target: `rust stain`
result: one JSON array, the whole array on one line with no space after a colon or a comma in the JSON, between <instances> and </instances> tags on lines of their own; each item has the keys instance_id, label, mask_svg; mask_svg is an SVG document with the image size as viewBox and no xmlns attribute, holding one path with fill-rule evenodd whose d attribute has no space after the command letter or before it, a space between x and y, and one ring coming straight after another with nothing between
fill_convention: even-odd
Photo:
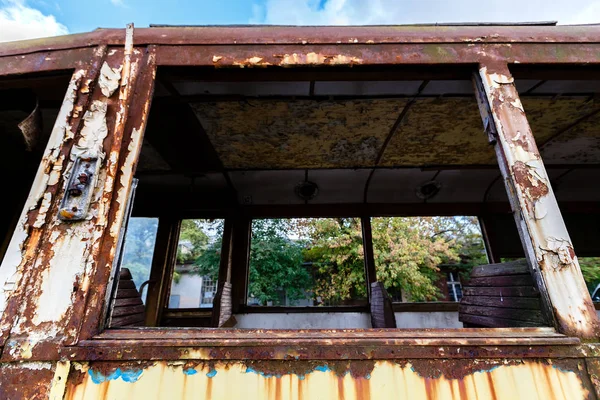
<instances>
[{"instance_id":1,"label":"rust stain","mask_svg":"<svg viewBox=\"0 0 600 400\"><path fill-rule=\"evenodd\" d=\"M148 366L132 380L126 379L126 374L121 378L114 375L114 365L104 368L96 363L84 382L79 384L69 383L67 399L78 400L84 392L86 396L96 393L112 397L119 393L131 393L131 399L143 398L151 393L160 393L167 388L172 392L180 392L182 399L192 398L200 392L206 394L208 398L245 398L249 400L261 398L293 399L334 398L349 400L392 397L406 399L428 398L435 399L460 398L464 400L484 396L488 398L520 398L545 393L555 393L555 397L560 399L589 397L592 384L586 381L585 372L580 363L569 360L558 366L543 360L533 360L513 362L506 360L487 360L488 362L465 360L472 367L459 367L460 372L452 372L452 363L444 364L444 360L430 360L432 364L426 368L419 364L420 360L399 361L394 363L378 360L368 377L354 377L348 373L342 375L332 369L318 368L305 375L287 373L271 376L270 372L283 370L288 363L279 361L282 367L270 366L266 372L247 367L244 362L219 363L214 364L215 372L210 378L205 373L209 368L195 369L199 373L185 374L183 364L172 365L168 368L161 362ZM100 370L112 374L113 378L105 379L96 372ZM506 386L506 378L516 380L518 384ZM415 370L415 366L429 374L425 376ZM397 391L398 385L405 388L404 393ZM297 371L305 368L292 367Z\"/></svg>"},{"instance_id":2,"label":"rust stain","mask_svg":"<svg viewBox=\"0 0 600 400\"><path fill-rule=\"evenodd\" d=\"M379 150L406 101L402 99L390 100L347 100L334 102L328 101L298 100L294 101L260 100L244 102L196 103L192 106L225 166L232 168L271 168L326 167L343 166L352 167L373 165Z\"/></svg>"},{"instance_id":3,"label":"rust stain","mask_svg":"<svg viewBox=\"0 0 600 400\"><path fill-rule=\"evenodd\" d=\"M516 182L526 194L530 200L534 202L549 194L549 188L545 181L538 175L528 165L521 161L516 161L512 166L512 171Z\"/></svg>"}]
</instances>

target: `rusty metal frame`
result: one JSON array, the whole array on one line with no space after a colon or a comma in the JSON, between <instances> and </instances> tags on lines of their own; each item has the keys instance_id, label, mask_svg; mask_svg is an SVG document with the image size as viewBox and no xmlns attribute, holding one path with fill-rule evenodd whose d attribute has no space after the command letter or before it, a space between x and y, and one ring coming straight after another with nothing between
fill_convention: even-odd
<instances>
[{"instance_id":1,"label":"rusty metal frame","mask_svg":"<svg viewBox=\"0 0 600 400\"><path fill-rule=\"evenodd\" d=\"M600 336L600 323L583 278L579 265L548 176L530 128L511 74L506 63L489 61L480 65L479 72L474 74L473 80L485 132L494 146L523 247L533 276L540 290L547 320L552 322L561 333L593 340Z\"/></svg>"},{"instance_id":2,"label":"rusty metal frame","mask_svg":"<svg viewBox=\"0 0 600 400\"><path fill-rule=\"evenodd\" d=\"M125 203L137 161L152 96L156 71L159 66L198 66L227 68L320 67L454 65L470 66L480 64L488 69L480 73L494 122L500 138L508 133L501 128L513 117L527 133L526 120L519 110L516 93L506 69L507 63L600 65L600 27L416 27L405 28L381 27L306 28L271 27L265 28L153 28L136 30L136 38L126 39L125 30L100 30L92 33L38 41L0 45L0 78L12 78L22 74L47 71L75 70L57 129L47 149L29 202L21 220L29 228L21 245L25 252L13 270L21 274L15 282L16 289L8 299L0 327L3 361L25 360L164 359L289 359L297 356L304 359L443 357L484 358L571 357L600 357L594 345L579 345L577 338L597 339L597 323L592 316L588 302L577 290L581 288L576 259L567 246L560 247L555 258L552 249L539 249L547 231L535 232L538 221L526 211L523 234L532 264L539 265L560 330L572 336L549 339L535 332L512 343L486 339L485 332L471 333L460 338L450 338L456 330L434 333L447 339L423 341L424 332L414 331L411 338L359 338L364 332L352 331L302 343L299 330L286 332L287 337L275 339L262 336L258 342L249 336L232 337L228 347L223 347L223 337L211 340L209 331L189 330L196 339L181 341L168 338L169 330L131 331L129 339L108 330L101 333L101 316L118 232L122 222ZM66 321L33 321L40 282L49 265L53 264L51 251L57 235L65 232L49 223L69 165L68 152L80 138L84 115L92 101L101 99L100 90L95 84L104 60L112 67L125 66L118 98L107 99L110 132L105 142L107 179L102 190L98 217L84 227L93 235L88 248L87 269L74 280L72 308ZM517 209L528 210L528 200L534 192L514 173L515 159L510 137L499 140L503 153L499 157ZM234 232L234 269L246 269L250 218L243 214ZM570 322L569 302L574 294L583 308L575 314L588 322ZM553 273L573 285L565 291L555 290ZM64 335L48 341L39 340L49 330L64 330ZM499 103L501 93L512 100ZM500 114L503 107L512 108L508 114ZM526 143L534 151L535 142ZM146 344L139 341L148 334ZM138 349L128 353L132 344Z\"/></svg>"}]
</instances>

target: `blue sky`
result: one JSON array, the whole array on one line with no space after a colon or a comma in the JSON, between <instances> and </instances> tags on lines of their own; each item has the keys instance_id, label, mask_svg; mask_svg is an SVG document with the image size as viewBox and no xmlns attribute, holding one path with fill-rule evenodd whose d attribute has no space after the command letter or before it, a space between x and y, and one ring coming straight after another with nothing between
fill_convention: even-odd
<instances>
[{"instance_id":1,"label":"blue sky","mask_svg":"<svg viewBox=\"0 0 600 400\"><path fill-rule=\"evenodd\" d=\"M199 25L245 24L334 25L398 24L484 21L489 22L508 22L557 20L562 24L572 24L600 22L600 0L400 0L184 0L0 0L0 41L14 40L90 31L98 27L123 27L131 21L138 27L145 27L150 24Z\"/></svg>"}]
</instances>

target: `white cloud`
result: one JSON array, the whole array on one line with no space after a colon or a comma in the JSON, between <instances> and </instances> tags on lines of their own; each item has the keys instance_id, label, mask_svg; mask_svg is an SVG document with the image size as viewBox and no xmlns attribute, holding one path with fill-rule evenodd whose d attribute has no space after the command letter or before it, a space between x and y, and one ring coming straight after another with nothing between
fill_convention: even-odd
<instances>
[{"instance_id":1,"label":"white cloud","mask_svg":"<svg viewBox=\"0 0 600 400\"><path fill-rule=\"evenodd\" d=\"M111 3L116 6L122 7L126 7L124 0L110 0Z\"/></svg>"},{"instance_id":2,"label":"white cloud","mask_svg":"<svg viewBox=\"0 0 600 400\"><path fill-rule=\"evenodd\" d=\"M251 23L303 25L362 25L461 22L504 22L557 21L561 24L593 23L600 22L600 0L574 0L566 1L526 0L459 0L455 1L441 0L326 0L325 2L317 0L267 0L263 7L255 5Z\"/></svg>"},{"instance_id":3,"label":"white cloud","mask_svg":"<svg viewBox=\"0 0 600 400\"><path fill-rule=\"evenodd\" d=\"M24 0L0 0L0 42L28 39L42 37L62 35L69 33L65 25L58 23L53 15L45 15L38 10L27 6Z\"/></svg>"}]
</instances>

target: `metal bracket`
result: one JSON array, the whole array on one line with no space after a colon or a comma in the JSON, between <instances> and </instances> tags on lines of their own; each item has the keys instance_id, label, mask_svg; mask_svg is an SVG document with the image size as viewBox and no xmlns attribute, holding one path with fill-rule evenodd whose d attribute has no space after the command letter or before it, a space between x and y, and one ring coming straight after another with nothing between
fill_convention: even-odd
<instances>
[{"instance_id":1,"label":"metal bracket","mask_svg":"<svg viewBox=\"0 0 600 400\"><path fill-rule=\"evenodd\" d=\"M484 126L484 131L488 136L488 143L491 145L496 145L498 138L498 133L492 115L491 110L487 101L485 100L487 99L483 83L479 74L476 71L473 75L473 81L475 89L478 104L482 118Z\"/></svg>"},{"instance_id":2,"label":"metal bracket","mask_svg":"<svg viewBox=\"0 0 600 400\"><path fill-rule=\"evenodd\" d=\"M96 185L97 177L97 170L99 165L98 158L89 158L77 157L74 163L71 176L67 184L62 202L61 203L58 216L62 221L78 221L86 218L92 198L93 190Z\"/></svg>"}]
</instances>

